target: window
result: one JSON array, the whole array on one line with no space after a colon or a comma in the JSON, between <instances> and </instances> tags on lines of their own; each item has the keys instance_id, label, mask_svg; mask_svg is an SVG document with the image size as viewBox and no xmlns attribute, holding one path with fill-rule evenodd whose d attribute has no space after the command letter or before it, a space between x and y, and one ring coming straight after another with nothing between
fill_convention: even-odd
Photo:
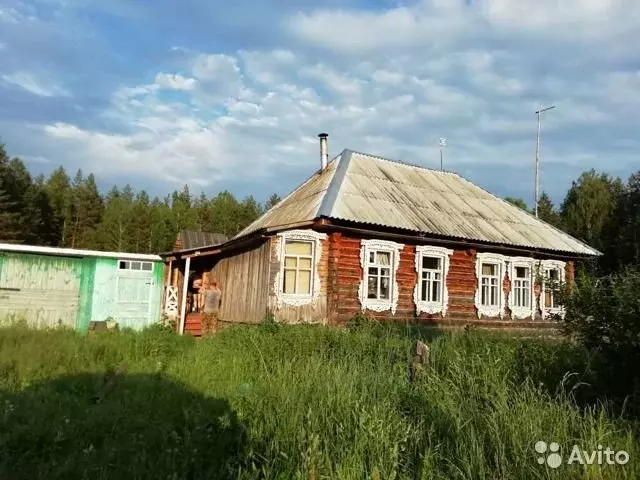
<instances>
[{"instance_id":1,"label":"window","mask_svg":"<svg viewBox=\"0 0 640 480\"><path fill-rule=\"evenodd\" d=\"M118 263L119 270L138 271L145 271L149 272L153 270L153 263L151 262L132 261L120 260Z\"/></svg>"},{"instance_id":2,"label":"window","mask_svg":"<svg viewBox=\"0 0 640 480\"><path fill-rule=\"evenodd\" d=\"M515 275L513 279L513 288L514 300L513 305L514 307L529 308L531 304L531 282L530 278L531 276L529 267L521 266L515 266Z\"/></svg>"},{"instance_id":3,"label":"window","mask_svg":"<svg viewBox=\"0 0 640 480\"><path fill-rule=\"evenodd\" d=\"M481 305L486 306L498 306L499 304L498 296L499 290L499 265L494 263L482 263L481 276Z\"/></svg>"},{"instance_id":4,"label":"window","mask_svg":"<svg viewBox=\"0 0 640 480\"><path fill-rule=\"evenodd\" d=\"M392 252L388 251L375 250L369 252L369 260L367 264L367 299L390 300L391 280L391 264Z\"/></svg>"},{"instance_id":5,"label":"window","mask_svg":"<svg viewBox=\"0 0 640 480\"><path fill-rule=\"evenodd\" d=\"M418 280L414 294L414 299L416 306L417 313L425 312L430 314L439 313L446 314L448 299L446 281L449 265L449 257L454 251L442 247L422 246L416 246L416 271L418 275Z\"/></svg>"},{"instance_id":6,"label":"window","mask_svg":"<svg viewBox=\"0 0 640 480\"><path fill-rule=\"evenodd\" d=\"M480 319L483 315L503 317L505 301L503 286L503 282L505 269L505 258L500 255L488 253L477 253L477 259L476 272L478 280L478 284L476 292L476 307Z\"/></svg>"},{"instance_id":7,"label":"window","mask_svg":"<svg viewBox=\"0 0 640 480\"><path fill-rule=\"evenodd\" d=\"M313 242L308 241L286 240L285 239L283 292L286 294L311 295L312 286Z\"/></svg>"},{"instance_id":8,"label":"window","mask_svg":"<svg viewBox=\"0 0 640 480\"><path fill-rule=\"evenodd\" d=\"M511 280L511 289L509 295L508 307L510 307L512 318L525 318L529 317L533 318L535 311L535 305L533 287L533 275L535 262L532 258L524 257L514 257L509 259L511 266L509 272L509 276Z\"/></svg>"},{"instance_id":9,"label":"window","mask_svg":"<svg viewBox=\"0 0 640 480\"><path fill-rule=\"evenodd\" d=\"M556 260L545 260L541 262L540 269L542 280L540 303L540 309L543 317L547 317L552 314L562 316L564 312L558 298L558 292L561 285L565 280L565 262Z\"/></svg>"},{"instance_id":10,"label":"window","mask_svg":"<svg viewBox=\"0 0 640 480\"><path fill-rule=\"evenodd\" d=\"M311 304L315 302L320 292L320 280L317 267L321 254L321 240L325 239L327 235L310 230L293 230L278 234L279 242L274 243L277 247L276 251L280 265L280 270L276 275L275 293L278 309L284 304L296 306Z\"/></svg>"},{"instance_id":11,"label":"window","mask_svg":"<svg viewBox=\"0 0 640 480\"><path fill-rule=\"evenodd\" d=\"M361 240L361 265L363 269L363 278L359 290L359 295L362 308L377 311L391 310L394 314L397 305L398 293L398 288L395 277L399 261L399 252L404 246L394 242L378 240Z\"/></svg>"}]
</instances>

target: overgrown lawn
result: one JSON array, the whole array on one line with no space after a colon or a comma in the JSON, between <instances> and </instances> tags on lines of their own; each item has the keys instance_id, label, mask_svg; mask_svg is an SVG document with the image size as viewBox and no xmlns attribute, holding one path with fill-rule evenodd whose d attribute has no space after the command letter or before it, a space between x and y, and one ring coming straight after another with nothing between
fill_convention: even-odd
<instances>
[{"instance_id":1,"label":"overgrown lawn","mask_svg":"<svg viewBox=\"0 0 640 480\"><path fill-rule=\"evenodd\" d=\"M349 330L307 326L237 327L198 342L153 329L142 333L107 333L84 337L69 331L35 331L19 327L0 329L0 478L19 479L238 478L299 479L451 479L640 478L639 445L632 420L622 420L597 401L576 403L576 399L595 397L589 385L590 359L580 347L561 342L474 332L444 333L371 325ZM601 446L629 452L630 460L626 466L564 465L555 470L538 463L535 442L559 442L565 461L574 443L591 452ZM431 367L419 380L409 383L408 367L416 337L431 345Z\"/></svg>"}]
</instances>

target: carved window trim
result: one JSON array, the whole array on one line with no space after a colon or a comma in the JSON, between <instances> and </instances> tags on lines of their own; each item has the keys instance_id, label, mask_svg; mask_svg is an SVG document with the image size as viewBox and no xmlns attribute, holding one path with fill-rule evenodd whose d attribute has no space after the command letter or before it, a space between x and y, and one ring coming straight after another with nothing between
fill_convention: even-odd
<instances>
[{"instance_id":1,"label":"carved window trim","mask_svg":"<svg viewBox=\"0 0 640 480\"><path fill-rule=\"evenodd\" d=\"M552 315L559 315L563 318L565 313L563 308L560 306L555 306L551 308L546 308L546 274L547 270L556 269L559 273L559 283L561 284L565 283L566 274L565 270L566 262L558 260L542 260L540 263L540 275L541 279L540 292L540 307L542 318L546 318Z\"/></svg>"},{"instance_id":2,"label":"carved window trim","mask_svg":"<svg viewBox=\"0 0 640 480\"><path fill-rule=\"evenodd\" d=\"M415 267L417 274L417 281L414 290L414 300L417 315L423 312L430 314L435 314L440 313L445 317L448 307L448 297L447 278L450 265L450 257L454 251L443 247L422 245L416 246L415 261ZM420 297L422 282L422 259L424 256L440 258L441 262L442 288L440 302L426 301L422 301Z\"/></svg>"},{"instance_id":3,"label":"carved window trim","mask_svg":"<svg viewBox=\"0 0 640 480\"><path fill-rule=\"evenodd\" d=\"M536 300L534 290L535 281L536 261L535 259L527 257L508 257L509 265L509 277L511 284L509 295L507 299L507 307L510 309L512 317L518 319L523 319L529 317L534 318L536 306ZM525 307L515 306L514 301L516 274L516 267L522 267L529 268L529 307Z\"/></svg>"},{"instance_id":4,"label":"carved window trim","mask_svg":"<svg viewBox=\"0 0 640 480\"><path fill-rule=\"evenodd\" d=\"M274 290L276 298L276 305L279 310L284 304L294 306L312 305L314 307L320 295L321 287L321 279L319 273L319 262L322 255L322 240L328 238L326 234L317 232L312 230L290 230L276 234L279 244L276 249L276 253L279 269L275 277L274 284ZM313 243L313 249L312 272L311 277L313 283L310 294L284 294L284 261L285 243L287 240L292 241L309 241Z\"/></svg>"},{"instance_id":5,"label":"carved window trim","mask_svg":"<svg viewBox=\"0 0 640 480\"><path fill-rule=\"evenodd\" d=\"M504 315L504 308L506 304L506 300L504 290L504 281L506 270L506 262L508 257L498 254L481 252L476 254L476 280L477 282L475 296L475 306L477 310L477 314L479 319L483 316L492 317L497 317L502 318ZM481 304L482 274L482 263L488 263L498 265L498 305L492 306Z\"/></svg>"},{"instance_id":6,"label":"carved window trim","mask_svg":"<svg viewBox=\"0 0 640 480\"><path fill-rule=\"evenodd\" d=\"M360 260L363 273L359 287L358 294L362 310L370 310L380 312L390 310L395 316L399 295L399 288L397 282L397 271L400 259L400 251L404 248L404 244L388 241L372 239L370 240L361 240ZM368 272L367 268L369 255L373 251L386 251L391 252L391 275L390 284L391 292L388 300L372 299L367 298L367 293Z\"/></svg>"}]
</instances>

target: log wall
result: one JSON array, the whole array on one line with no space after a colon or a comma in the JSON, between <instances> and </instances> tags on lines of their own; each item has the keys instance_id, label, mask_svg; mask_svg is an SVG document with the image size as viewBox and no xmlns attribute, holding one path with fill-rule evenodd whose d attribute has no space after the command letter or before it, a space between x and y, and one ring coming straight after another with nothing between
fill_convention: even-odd
<instances>
[{"instance_id":1,"label":"log wall","mask_svg":"<svg viewBox=\"0 0 640 480\"><path fill-rule=\"evenodd\" d=\"M547 327L550 322L536 322L535 319L511 320L509 309L505 306L504 319L484 317L478 320L475 304L475 297L477 286L476 267L477 251L473 249L455 250L451 256L449 270L446 280L449 298L447 314L444 318L441 314L428 314L423 312L417 317L413 296L414 289L417 281L417 274L415 270L415 245L406 244L400 253L400 260L396 278L399 290L399 297L395 315L390 311L380 312L366 311L367 316L372 318L433 324L465 325L470 324L487 325L499 327L509 326L516 327ZM344 324L353 318L361 309L358 291L363 275L360 259L361 238L332 232L328 239L329 248L327 292L328 304L328 321L333 324ZM573 281L573 262L567 262L566 271L566 282ZM504 294L509 295L512 281L505 275L503 286Z\"/></svg>"}]
</instances>

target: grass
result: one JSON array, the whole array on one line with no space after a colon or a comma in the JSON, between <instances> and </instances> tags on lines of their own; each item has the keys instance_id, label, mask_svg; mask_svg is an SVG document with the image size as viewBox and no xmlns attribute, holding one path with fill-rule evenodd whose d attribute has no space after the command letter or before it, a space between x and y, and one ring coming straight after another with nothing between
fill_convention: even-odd
<instances>
[{"instance_id":1,"label":"grass","mask_svg":"<svg viewBox=\"0 0 640 480\"><path fill-rule=\"evenodd\" d=\"M349 331L310 326L237 327L198 342L157 330L140 333L107 333L84 337L69 331L35 331L19 327L0 329L0 479L209 478L326 479L563 479L640 478L639 444L632 421L617 417L597 401L578 408L575 398L591 388L581 382L589 379L589 358L577 345L472 332L444 333L427 338L423 331L369 325ZM591 452L601 446L629 452L630 460L626 466L563 465L556 470L538 464L534 445L537 440L560 443L565 458L574 443ZM408 383L408 364L415 337L427 339L431 347L431 367L418 381Z\"/></svg>"}]
</instances>

